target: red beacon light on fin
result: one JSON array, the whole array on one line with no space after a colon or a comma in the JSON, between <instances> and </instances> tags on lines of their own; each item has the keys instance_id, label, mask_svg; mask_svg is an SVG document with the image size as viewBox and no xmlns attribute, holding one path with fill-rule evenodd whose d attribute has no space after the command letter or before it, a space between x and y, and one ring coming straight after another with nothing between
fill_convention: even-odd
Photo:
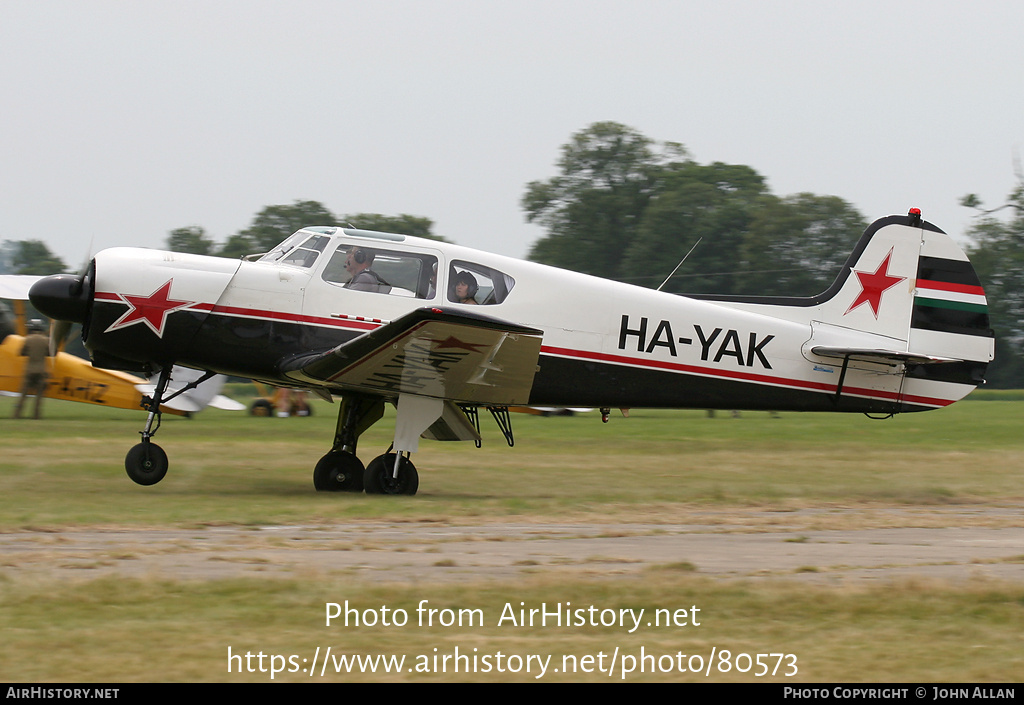
<instances>
[{"instance_id":1,"label":"red beacon light on fin","mask_svg":"<svg viewBox=\"0 0 1024 705\"><path fill-rule=\"evenodd\" d=\"M911 207L908 212L909 224L912 226L917 226L921 224L922 218L922 214L921 209L915 207Z\"/></svg>"}]
</instances>

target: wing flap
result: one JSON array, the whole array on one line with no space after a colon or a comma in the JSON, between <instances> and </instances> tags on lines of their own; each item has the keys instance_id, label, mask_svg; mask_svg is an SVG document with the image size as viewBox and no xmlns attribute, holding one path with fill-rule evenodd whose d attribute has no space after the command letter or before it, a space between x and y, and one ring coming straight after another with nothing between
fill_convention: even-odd
<instances>
[{"instance_id":1,"label":"wing flap","mask_svg":"<svg viewBox=\"0 0 1024 705\"><path fill-rule=\"evenodd\" d=\"M478 442L482 439L472 422L457 405L445 400L442 415L421 435L425 438L441 441L466 441L470 440Z\"/></svg>"},{"instance_id":2,"label":"wing flap","mask_svg":"<svg viewBox=\"0 0 1024 705\"><path fill-rule=\"evenodd\" d=\"M419 309L329 351L317 354L300 356L281 364L282 373L300 383L341 391L355 391L390 397L407 394L439 398L462 403L502 405L527 403L537 367L542 336L542 331L480 314L436 308Z\"/></svg>"}]
</instances>

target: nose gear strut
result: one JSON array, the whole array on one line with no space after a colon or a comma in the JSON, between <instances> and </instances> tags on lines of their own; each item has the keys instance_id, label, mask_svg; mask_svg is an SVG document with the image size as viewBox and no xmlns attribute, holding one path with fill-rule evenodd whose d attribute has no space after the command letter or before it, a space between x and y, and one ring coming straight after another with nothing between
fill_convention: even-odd
<instances>
[{"instance_id":1,"label":"nose gear strut","mask_svg":"<svg viewBox=\"0 0 1024 705\"><path fill-rule=\"evenodd\" d=\"M161 405L185 392L195 388L201 383L213 377L216 373L207 371L203 376L164 398L171 377L172 365L165 365L161 369L153 397L144 396L141 405L148 413L145 428L141 431L142 441L129 450L125 458L125 468L129 477L138 484L147 486L155 484L162 480L168 469L168 459L165 451L151 440L160 426L162 414L160 410Z\"/></svg>"}]
</instances>

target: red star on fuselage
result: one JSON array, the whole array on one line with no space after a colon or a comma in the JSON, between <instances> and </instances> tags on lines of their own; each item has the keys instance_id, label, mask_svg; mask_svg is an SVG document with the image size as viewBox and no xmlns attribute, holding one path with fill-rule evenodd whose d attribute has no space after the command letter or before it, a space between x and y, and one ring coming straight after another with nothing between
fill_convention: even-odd
<instances>
[{"instance_id":1,"label":"red star on fuselage","mask_svg":"<svg viewBox=\"0 0 1024 705\"><path fill-rule=\"evenodd\" d=\"M882 293L906 279L906 277L889 276L888 271L893 250L891 249L878 267L873 273L854 270L863 288L845 314L849 313L859 306L865 303L869 304L876 319L878 318Z\"/></svg>"},{"instance_id":2,"label":"red star on fuselage","mask_svg":"<svg viewBox=\"0 0 1024 705\"><path fill-rule=\"evenodd\" d=\"M117 330L141 322L150 328L157 336L162 338L164 326L168 315L172 312L187 307L195 301L177 300L169 298L170 289L173 281L173 277L149 296L140 296L121 294L117 295L130 307L121 317L107 328L105 332Z\"/></svg>"}]
</instances>

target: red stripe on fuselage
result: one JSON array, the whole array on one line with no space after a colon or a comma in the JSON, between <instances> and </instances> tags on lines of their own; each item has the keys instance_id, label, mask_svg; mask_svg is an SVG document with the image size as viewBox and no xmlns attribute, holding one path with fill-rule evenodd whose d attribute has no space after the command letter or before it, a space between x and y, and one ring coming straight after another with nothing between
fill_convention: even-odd
<instances>
[{"instance_id":1,"label":"red stripe on fuselage","mask_svg":"<svg viewBox=\"0 0 1024 705\"><path fill-rule=\"evenodd\" d=\"M221 305L199 302L180 310L190 310L205 311L212 314L223 315L317 325L338 328L362 330L366 331L375 329L383 324L365 320L338 318L329 318L275 311ZM115 293L97 292L94 297L98 300L119 303L124 303L120 296Z\"/></svg>"}]
</instances>

